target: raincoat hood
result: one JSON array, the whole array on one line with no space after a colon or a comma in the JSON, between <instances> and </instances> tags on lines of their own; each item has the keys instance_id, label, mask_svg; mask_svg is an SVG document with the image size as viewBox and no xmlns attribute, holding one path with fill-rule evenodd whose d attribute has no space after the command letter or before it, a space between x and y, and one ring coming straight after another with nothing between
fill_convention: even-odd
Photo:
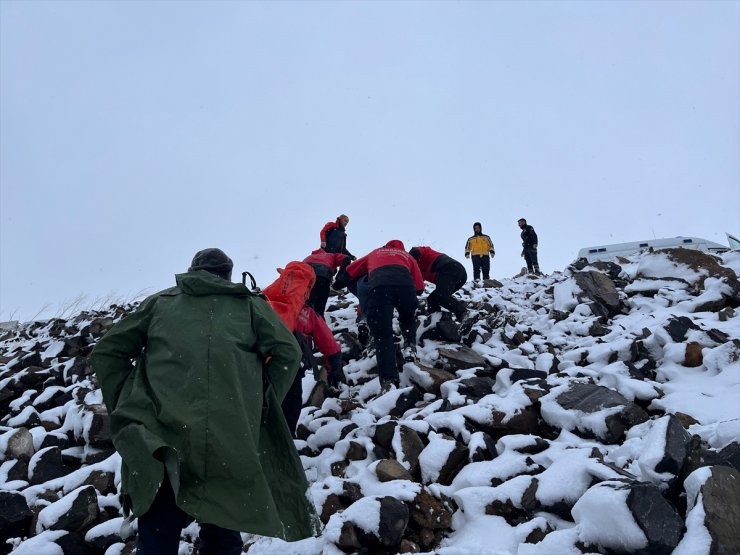
<instances>
[{"instance_id":1,"label":"raincoat hood","mask_svg":"<svg viewBox=\"0 0 740 555\"><path fill-rule=\"evenodd\" d=\"M185 294L198 296L209 295L233 295L240 296L253 295L243 284L233 283L217 276L205 270L198 270L175 275L177 285Z\"/></svg>"},{"instance_id":2,"label":"raincoat hood","mask_svg":"<svg viewBox=\"0 0 740 555\"><path fill-rule=\"evenodd\" d=\"M391 240L386 243L385 247L388 248L393 248L405 251L405 247L402 241L398 240Z\"/></svg>"}]
</instances>

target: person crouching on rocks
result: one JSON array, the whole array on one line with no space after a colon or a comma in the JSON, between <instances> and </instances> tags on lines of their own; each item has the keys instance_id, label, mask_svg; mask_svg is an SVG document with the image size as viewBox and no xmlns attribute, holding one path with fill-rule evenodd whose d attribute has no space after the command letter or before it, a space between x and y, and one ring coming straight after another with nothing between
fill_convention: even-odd
<instances>
[{"instance_id":1,"label":"person crouching on rocks","mask_svg":"<svg viewBox=\"0 0 740 555\"><path fill-rule=\"evenodd\" d=\"M398 386L399 376L395 358L395 345L393 331L393 319L394 309L398 311L400 326L404 340L402 352L407 361L414 360L416 355L416 329L415 312L418 304L417 297L424 290L424 282L417 261L406 252L403 243L399 240L391 240L384 246L374 250L367 255L354 261L346 269L349 279L356 281L366 274L368 275L368 290L366 306L368 323L375 342L376 353L381 389L387 391L394 385Z\"/></svg>"},{"instance_id":2,"label":"person crouching on rocks","mask_svg":"<svg viewBox=\"0 0 740 555\"><path fill-rule=\"evenodd\" d=\"M452 295L463 286L467 280L467 273L462 264L447 255L425 246L411 247L409 252L417 262L425 280L435 285L435 290L427 297L427 309L428 313L438 312L445 308L454 314L460 323L464 319L466 312L465 304Z\"/></svg>"}]
</instances>

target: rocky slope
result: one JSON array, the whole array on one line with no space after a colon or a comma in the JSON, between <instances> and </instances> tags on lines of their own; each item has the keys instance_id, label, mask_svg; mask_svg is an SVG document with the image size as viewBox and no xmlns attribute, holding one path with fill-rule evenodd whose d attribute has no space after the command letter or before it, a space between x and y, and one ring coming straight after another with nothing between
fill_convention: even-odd
<instances>
[{"instance_id":1,"label":"rocky slope","mask_svg":"<svg viewBox=\"0 0 740 555\"><path fill-rule=\"evenodd\" d=\"M249 554L375 553L506 554L635 553L693 555L740 552L740 443L740 253L730 253L719 259L688 250L654 252L615 264L576 265L547 277L526 277L466 286L461 293L471 312L462 327L440 314L420 316L418 364L404 363L400 388L380 396L372 358L365 358L356 338L355 299L351 295L334 297L326 317L343 347L349 384L336 393L307 375L297 443L324 528L322 536L293 544L244 534ZM107 416L86 358L97 339L131 307L114 307L103 313L83 313L73 320L32 323L4 336L0 344L0 538L0 552L116 554L132 552L136 530L122 520L117 494L119 458L109 441ZM184 530L181 553L197 550L197 525Z\"/></svg>"}]
</instances>

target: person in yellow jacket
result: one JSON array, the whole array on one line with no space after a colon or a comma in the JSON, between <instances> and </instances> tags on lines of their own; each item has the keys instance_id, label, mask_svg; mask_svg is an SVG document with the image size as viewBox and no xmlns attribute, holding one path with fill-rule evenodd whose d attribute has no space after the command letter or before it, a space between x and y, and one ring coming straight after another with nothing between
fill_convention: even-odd
<instances>
[{"instance_id":1,"label":"person in yellow jacket","mask_svg":"<svg viewBox=\"0 0 740 555\"><path fill-rule=\"evenodd\" d=\"M474 235L468 238L465 248L465 258L472 258L474 279L479 280L482 271L483 279L489 279L490 263L490 258L495 256L494 246L489 236L482 233L482 226L480 222L474 222L473 227Z\"/></svg>"}]
</instances>

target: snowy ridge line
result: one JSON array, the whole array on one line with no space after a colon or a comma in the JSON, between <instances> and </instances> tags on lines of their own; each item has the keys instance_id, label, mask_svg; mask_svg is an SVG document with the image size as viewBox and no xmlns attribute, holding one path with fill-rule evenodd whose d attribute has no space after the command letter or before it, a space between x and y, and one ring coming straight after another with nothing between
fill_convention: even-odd
<instances>
[{"instance_id":1,"label":"snowy ridge line","mask_svg":"<svg viewBox=\"0 0 740 555\"><path fill-rule=\"evenodd\" d=\"M448 555L466 554L651 553L703 554L739 551L738 539L726 533L738 529L740 445L740 253L730 251L720 258L693 251L670 250L622 260L573 266L549 276L526 276L483 284L467 283L458 294L469 307L469 316L460 326L447 314L419 314L418 363L403 363L400 387L381 396L373 358L366 357L357 341L356 299L350 294L331 297L326 318L342 347L348 383L335 392L309 374L304 379L304 402L296 443L311 487L309 492L325 527L321 536L290 544L271 538L243 535L250 554L429 553ZM136 539L121 532L119 459L110 441L105 408L86 359L97 340L134 305L81 314L74 319L28 324L0 337L0 508L2 552L116 554L131 551ZM197 524L184 529L180 553L193 553Z\"/></svg>"}]
</instances>

